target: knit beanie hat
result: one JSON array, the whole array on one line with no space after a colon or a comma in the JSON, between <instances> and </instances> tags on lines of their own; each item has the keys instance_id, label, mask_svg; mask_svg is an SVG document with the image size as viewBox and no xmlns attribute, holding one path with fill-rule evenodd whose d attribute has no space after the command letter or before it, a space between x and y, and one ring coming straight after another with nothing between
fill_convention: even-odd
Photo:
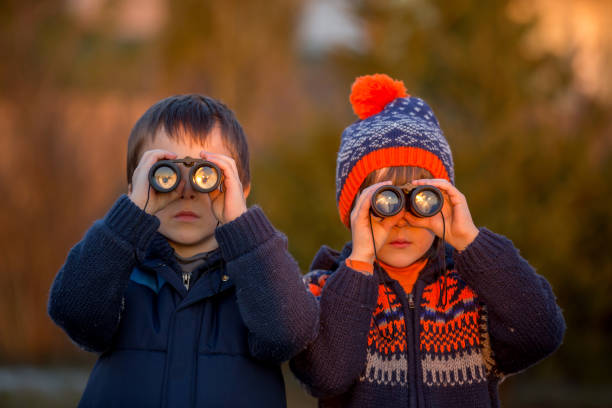
<instances>
[{"instance_id":1,"label":"knit beanie hat","mask_svg":"<svg viewBox=\"0 0 612 408\"><path fill-rule=\"evenodd\" d=\"M370 172L383 168L399 166L412 166L426 169L436 178L444 178L454 184L453 160L450 148L431 109L423 100L408 95L403 82L394 80L385 74L375 74L356 78L352 86L350 100L354 111L360 119L346 128L342 133L336 168L336 199L341 219L348 228L351 207L361 185Z\"/></svg>"}]
</instances>

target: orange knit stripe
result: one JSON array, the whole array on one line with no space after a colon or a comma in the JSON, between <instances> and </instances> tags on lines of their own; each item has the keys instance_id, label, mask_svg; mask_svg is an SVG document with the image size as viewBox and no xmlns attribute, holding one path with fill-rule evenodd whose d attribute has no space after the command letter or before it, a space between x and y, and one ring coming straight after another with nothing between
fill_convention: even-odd
<instances>
[{"instance_id":1,"label":"orange knit stripe","mask_svg":"<svg viewBox=\"0 0 612 408\"><path fill-rule=\"evenodd\" d=\"M401 306L401 303L397 299L397 297L394 292L381 283L378 287L378 302L375 310L373 315L377 315L385 312L385 310L393 311Z\"/></svg>"},{"instance_id":2,"label":"orange knit stripe","mask_svg":"<svg viewBox=\"0 0 612 408\"><path fill-rule=\"evenodd\" d=\"M319 286L315 285L311 283L311 284L308 285L310 292L315 296L320 296L321 294L322 288Z\"/></svg>"},{"instance_id":3,"label":"orange knit stripe","mask_svg":"<svg viewBox=\"0 0 612 408\"><path fill-rule=\"evenodd\" d=\"M436 178L450 179L442 161L434 154L421 148L413 147L390 147L376 150L364 156L356 163L347 177L341 192L338 205L341 220L349 228L349 218L351 205L361 185L369 173L376 170L387 167L404 166L413 166L427 169Z\"/></svg>"},{"instance_id":4,"label":"orange knit stripe","mask_svg":"<svg viewBox=\"0 0 612 408\"><path fill-rule=\"evenodd\" d=\"M423 292L423 306L429 309L444 313L456 306L457 304L474 299L477 297L476 293L470 288L466 286L457 288L457 280L451 276L447 276L447 296L449 300L444 306L440 305L438 301L443 294L441 292L441 285L431 285L428 290Z\"/></svg>"},{"instance_id":5,"label":"orange knit stripe","mask_svg":"<svg viewBox=\"0 0 612 408\"><path fill-rule=\"evenodd\" d=\"M463 315L445 323L434 322L421 320L421 325L422 329L420 337L420 349L429 352L433 350L435 352L450 352L457 351L480 345L481 341L478 321L479 315L477 310L467 312Z\"/></svg>"}]
</instances>

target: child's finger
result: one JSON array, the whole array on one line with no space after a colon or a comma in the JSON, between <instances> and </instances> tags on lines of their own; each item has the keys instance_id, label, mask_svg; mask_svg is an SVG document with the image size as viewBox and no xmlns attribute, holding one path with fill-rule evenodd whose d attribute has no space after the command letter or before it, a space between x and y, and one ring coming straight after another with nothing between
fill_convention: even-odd
<instances>
[{"instance_id":1,"label":"child's finger","mask_svg":"<svg viewBox=\"0 0 612 408\"><path fill-rule=\"evenodd\" d=\"M213 209L218 205L218 211L215 211L217 218L223 223L231 221L235 219L247 211L246 199L245 195L246 191L240 179L235 160L228 156L222 154L200 151L200 157L213 163L219 167L223 174L222 181L223 191L219 191L222 195L211 197L213 200ZM222 200L218 197L223 196Z\"/></svg>"},{"instance_id":2,"label":"child's finger","mask_svg":"<svg viewBox=\"0 0 612 408\"><path fill-rule=\"evenodd\" d=\"M366 198L365 189L362 193L357 196L353 209L351 213L352 217L350 218L354 218L358 215L362 213L362 208L364 204L364 202Z\"/></svg>"},{"instance_id":3,"label":"child's finger","mask_svg":"<svg viewBox=\"0 0 612 408\"><path fill-rule=\"evenodd\" d=\"M217 190L210 191L208 194L209 198L212 200L210 201L215 201L217 198L223 194L219 189L215 189Z\"/></svg>"},{"instance_id":4,"label":"child's finger","mask_svg":"<svg viewBox=\"0 0 612 408\"><path fill-rule=\"evenodd\" d=\"M151 167L155 162L165 159L173 160L178 156L174 153L169 151L159 149L150 150L145 152L141 158L139 165L143 165L147 167Z\"/></svg>"},{"instance_id":5,"label":"child's finger","mask_svg":"<svg viewBox=\"0 0 612 408\"><path fill-rule=\"evenodd\" d=\"M231 157L225 155L208 152L202 150L200 153L201 158L212 162L216 164L225 171L230 172L233 174L238 175L237 166L235 160Z\"/></svg>"},{"instance_id":6,"label":"child's finger","mask_svg":"<svg viewBox=\"0 0 612 408\"><path fill-rule=\"evenodd\" d=\"M173 159L177 157L175 153L159 149L153 149L145 152L140 159L138 165L134 171L130 185L129 194L130 199L141 208L145 208L149 202L149 198L154 201L158 194L154 189L150 189L148 174L154 163L160 160L167 159ZM154 209L155 206L151 203L150 207Z\"/></svg>"},{"instance_id":7,"label":"child's finger","mask_svg":"<svg viewBox=\"0 0 612 408\"><path fill-rule=\"evenodd\" d=\"M357 219L362 219L368 216L369 214L371 199L376 190L383 185L388 185L392 183L389 181L385 181L383 182L377 183L365 188L359 196L355 205L355 209L357 210L356 215Z\"/></svg>"},{"instance_id":8,"label":"child's finger","mask_svg":"<svg viewBox=\"0 0 612 408\"><path fill-rule=\"evenodd\" d=\"M449 181L445 179L421 179L412 181L412 184L417 185L431 185L436 187L441 190L451 204L455 205L466 202L465 196L453 185Z\"/></svg>"},{"instance_id":9,"label":"child's finger","mask_svg":"<svg viewBox=\"0 0 612 408\"><path fill-rule=\"evenodd\" d=\"M362 210L363 205L364 201L364 196L360 194L360 196L358 196L353 209L351 212L350 217L350 222L351 226L355 226L356 225L356 221L362 218L363 211Z\"/></svg>"},{"instance_id":10,"label":"child's finger","mask_svg":"<svg viewBox=\"0 0 612 408\"><path fill-rule=\"evenodd\" d=\"M134 172L133 179L133 183L144 182L151 167L157 162L161 160L168 159L173 159L177 157L177 155L171 152L163 150L156 149L154 150L150 150L145 152L141 158Z\"/></svg>"},{"instance_id":11,"label":"child's finger","mask_svg":"<svg viewBox=\"0 0 612 408\"><path fill-rule=\"evenodd\" d=\"M226 189L230 189L234 187L242 189L242 185L234 158L229 157L224 155L201 151L200 156L204 159L209 161L215 164L219 167L222 172L224 176L224 184Z\"/></svg>"}]
</instances>

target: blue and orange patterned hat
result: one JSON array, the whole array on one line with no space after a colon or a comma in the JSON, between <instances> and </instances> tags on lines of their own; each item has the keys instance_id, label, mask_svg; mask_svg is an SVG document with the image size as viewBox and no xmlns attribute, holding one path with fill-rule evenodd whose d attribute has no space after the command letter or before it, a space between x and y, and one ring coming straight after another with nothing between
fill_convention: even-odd
<instances>
[{"instance_id":1,"label":"blue and orange patterned hat","mask_svg":"<svg viewBox=\"0 0 612 408\"><path fill-rule=\"evenodd\" d=\"M336 168L336 198L341 219L348 228L351 207L361 185L370 172L383 168L399 166L414 166L426 169L436 178L444 178L454 184L454 172L452 154L447 141L431 108L422 100L407 94L403 82L394 80L385 74L376 74L357 78L352 86L350 100L354 111L360 119L346 128L342 133Z\"/></svg>"}]
</instances>

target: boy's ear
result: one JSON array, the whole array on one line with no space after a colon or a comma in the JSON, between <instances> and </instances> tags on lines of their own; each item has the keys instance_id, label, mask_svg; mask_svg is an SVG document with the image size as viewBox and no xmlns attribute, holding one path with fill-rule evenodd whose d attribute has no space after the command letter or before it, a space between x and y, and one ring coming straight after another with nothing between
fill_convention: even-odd
<instances>
[{"instance_id":1,"label":"boy's ear","mask_svg":"<svg viewBox=\"0 0 612 408\"><path fill-rule=\"evenodd\" d=\"M128 194L131 194L132 190L132 185L130 182L128 185Z\"/></svg>"},{"instance_id":2,"label":"boy's ear","mask_svg":"<svg viewBox=\"0 0 612 408\"><path fill-rule=\"evenodd\" d=\"M251 184L250 183L244 187L243 188L244 197L245 199L249 196L251 188Z\"/></svg>"}]
</instances>

